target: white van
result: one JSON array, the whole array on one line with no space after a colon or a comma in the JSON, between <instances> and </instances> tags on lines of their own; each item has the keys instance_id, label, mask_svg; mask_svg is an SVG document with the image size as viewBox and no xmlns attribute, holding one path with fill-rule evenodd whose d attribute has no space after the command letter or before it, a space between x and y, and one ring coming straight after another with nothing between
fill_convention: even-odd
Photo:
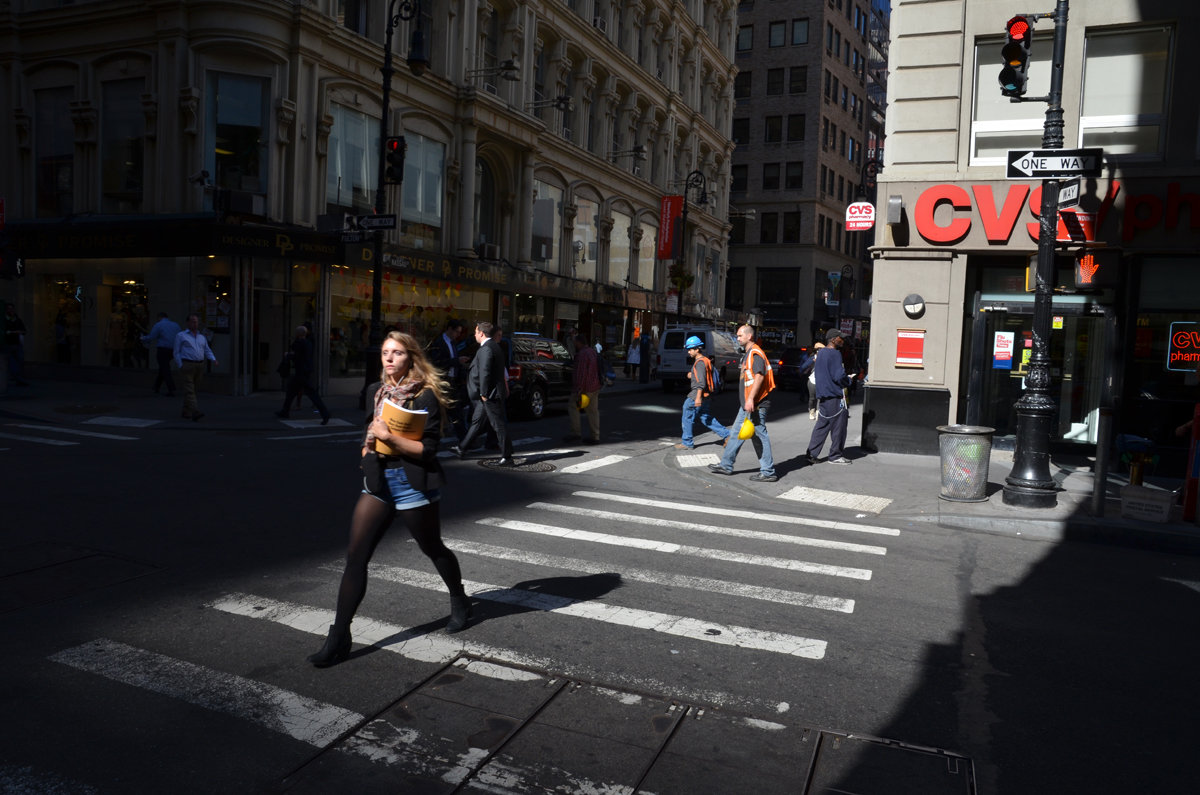
<instances>
[{"instance_id":1,"label":"white van","mask_svg":"<svg viewBox=\"0 0 1200 795\"><path fill-rule=\"evenodd\" d=\"M658 377L665 392L670 392L681 386L686 388L689 382L691 365L684 344L688 337L696 336L704 341L704 355L712 361L715 374L719 379L718 392L732 378L736 377L740 358L736 339L732 333L709 326L680 326L667 326L660 336L656 365Z\"/></svg>"}]
</instances>

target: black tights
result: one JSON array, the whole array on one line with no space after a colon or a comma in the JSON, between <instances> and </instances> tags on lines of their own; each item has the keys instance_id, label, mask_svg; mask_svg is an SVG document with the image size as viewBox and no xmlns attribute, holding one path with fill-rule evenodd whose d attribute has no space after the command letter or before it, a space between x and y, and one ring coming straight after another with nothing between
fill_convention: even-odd
<instances>
[{"instance_id":1,"label":"black tights","mask_svg":"<svg viewBox=\"0 0 1200 795\"><path fill-rule=\"evenodd\" d=\"M348 628L366 591L368 565L376 547L386 532L397 512L393 506L368 494L361 494L353 512L346 565L339 589L336 612L335 625ZM464 596L459 564L451 550L445 546L441 538L439 502L434 502L428 505L399 512L408 530L424 554L431 559L452 596Z\"/></svg>"}]
</instances>

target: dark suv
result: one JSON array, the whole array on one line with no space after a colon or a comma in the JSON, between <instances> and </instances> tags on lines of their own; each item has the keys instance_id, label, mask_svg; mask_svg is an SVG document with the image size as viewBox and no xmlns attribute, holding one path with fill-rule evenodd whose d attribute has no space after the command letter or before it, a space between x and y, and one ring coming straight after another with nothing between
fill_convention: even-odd
<instances>
[{"instance_id":1,"label":"dark suv","mask_svg":"<svg viewBox=\"0 0 1200 795\"><path fill-rule=\"evenodd\" d=\"M556 340L535 334L518 332L503 338L501 344L507 356L509 379L509 393L508 405L511 411L519 410L535 419L541 418L545 413L549 403L568 400L571 394L574 364L573 355L565 346Z\"/></svg>"}]
</instances>

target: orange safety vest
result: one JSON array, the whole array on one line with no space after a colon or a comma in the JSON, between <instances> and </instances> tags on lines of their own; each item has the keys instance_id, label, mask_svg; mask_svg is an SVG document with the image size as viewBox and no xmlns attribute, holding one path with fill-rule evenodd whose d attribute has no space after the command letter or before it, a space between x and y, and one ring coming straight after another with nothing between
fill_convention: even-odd
<instances>
[{"instance_id":1,"label":"orange safety vest","mask_svg":"<svg viewBox=\"0 0 1200 795\"><path fill-rule=\"evenodd\" d=\"M702 355L698 355L694 361L691 373L691 378L694 383L698 380L696 373L696 365L702 361L706 364L706 386L702 391L702 397L709 397L712 393L714 389L713 370L711 360Z\"/></svg>"},{"instance_id":2,"label":"orange safety vest","mask_svg":"<svg viewBox=\"0 0 1200 795\"><path fill-rule=\"evenodd\" d=\"M764 391L757 397L757 402L763 401L775 387L775 381L771 364L769 359L759 346L755 343L751 343L747 349L742 368L743 372L744 394L748 394L753 385L754 380L753 363L753 358L755 354L762 357L765 365L764 380Z\"/></svg>"}]
</instances>

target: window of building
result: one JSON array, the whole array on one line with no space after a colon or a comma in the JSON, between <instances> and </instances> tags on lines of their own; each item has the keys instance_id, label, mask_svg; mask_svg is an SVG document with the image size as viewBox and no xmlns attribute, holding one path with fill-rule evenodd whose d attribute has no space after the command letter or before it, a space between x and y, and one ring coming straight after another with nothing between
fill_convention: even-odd
<instances>
[{"instance_id":1,"label":"window of building","mask_svg":"<svg viewBox=\"0 0 1200 795\"><path fill-rule=\"evenodd\" d=\"M791 23L792 27L792 34L791 41L792 45L803 45L808 43L809 31L809 21L806 17L802 19L793 19Z\"/></svg>"},{"instance_id":2,"label":"window of building","mask_svg":"<svg viewBox=\"0 0 1200 795\"><path fill-rule=\"evenodd\" d=\"M741 312L744 307L744 290L746 269L730 267L726 277L726 298L725 307Z\"/></svg>"},{"instance_id":3,"label":"window of building","mask_svg":"<svg viewBox=\"0 0 1200 795\"><path fill-rule=\"evenodd\" d=\"M575 199L576 211L574 225L570 269L568 273L580 279L597 279L597 271L599 204L594 200L576 195Z\"/></svg>"},{"instance_id":4,"label":"window of building","mask_svg":"<svg viewBox=\"0 0 1200 795\"><path fill-rule=\"evenodd\" d=\"M738 29L736 48L738 52L744 52L752 50L753 46L753 25L742 25Z\"/></svg>"},{"instance_id":5,"label":"window of building","mask_svg":"<svg viewBox=\"0 0 1200 795\"><path fill-rule=\"evenodd\" d=\"M765 142L770 143L779 143L782 139L782 116L767 116L765 119Z\"/></svg>"},{"instance_id":6,"label":"window of building","mask_svg":"<svg viewBox=\"0 0 1200 795\"><path fill-rule=\"evenodd\" d=\"M731 228L729 238L730 245L736 245L745 243L746 224L747 218L743 215L733 216L730 219Z\"/></svg>"},{"instance_id":7,"label":"window of building","mask_svg":"<svg viewBox=\"0 0 1200 795\"><path fill-rule=\"evenodd\" d=\"M774 212L761 213L760 232L760 243L765 244L773 244L777 242L778 234L778 213Z\"/></svg>"},{"instance_id":8,"label":"window of building","mask_svg":"<svg viewBox=\"0 0 1200 795\"><path fill-rule=\"evenodd\" d=\"M829 70L825 70L824 75L824 95L827 102L831 97L833 76Z\"/></svg>"},{"instance_id":9,"label":"window of building","mask_svg":"<svg viewBox=\"0 0 1200 795\"><path fill-rule=\"evenodd\" d=\"M788 161L786 165L785 187L790 190L798 190L803 188L803 161Z\"/></svg>"},{"instance_id":10,"label":"window of building","mask_svg":"<svg viewBox=\"0 0 1200 795\"><path fill-rule=\"evenodd\" d=\"M1172 42L1170 28L1156 27L1131 30L1088 31L1085 43L1085 68L1080 125L1080 145L1087 147L1103 147L1106 155L1122 155L1157 156L1163 151L1166 96Z\"/></svg>"},{"instance_id":11,"label":"window of building","mask_svg":"<svg viewBox=\"0 0 1200 795\"><path fill-rule=\"evenodd\" d=\"M531 256L534 261L548 264L554 261L561 247L562 233L561 214L563 199L563 189L535 179L532 219L532 237Z\"/></svg>"},{"instance_id":12,"label":"window of building","mask_svg":"<svg viewBox=\"0 0 1200 795\"><path fill-rule=\"evenodd\" d=\"M764 163L762 169L762 190L778 190L780 187L780 167L779 163Z\"/></svg>"},{"instance_id":13,"label":"window of building","mask_svg":"<svg viewBox=\"0 0 1200 795\"><path fill-rule=\"evenodd\" d=\"M794 94L807 92L807 66L789 67L789 93Z\"/></svg>"},{"instance_id":14,"label":"window of building","mask_svg":"<svg viewBox=\"0 0 1200 795\"><path fill-rule=\"evenodd\" d=\"M266 194L268 162L267 144L270 139L268 105L270 94L268 80L258 77L211 72L208 81L208 119L206 133L208 148L206 164L216 187L259 194Z\"/></svg>"},{"instance_id":15,"label":"window of building","mask_svg":"<svg viewBox=\"0 0 1200 795\"><path fill-rule=\"evenodd\" d=\"M337 16L339 24L360 35L366 35L367 12L368 0L338 0Z\"/></svg>"},{"instance_id":16,"label":"window of building","mask_svg":"<svg viewBox=\"0 0 1200 795\"><path fill-rule=\"evenodd\" d=\"M828 118L822 118L822 147L827 149L829 145L830 133L830 123Z\"/></svg>"},{"instance_id":17,"label":"window of building","mask_svg":"<svg viewBox=\"0 0 1200 795\"><path fill-rule=\"evenodd\" d=\"M736 75L734 85L734 93L735 99L744 99L751 97L752 79L752 71L741 71Z\"/></svg>"},{"instance_id":18,"label":"window of building","mask_svg":"<svg viewBox=\"0 0 1200 795\"><path fill-rule=\"evenodd\" d=\"M1040 149L1046 108L1041 102L1013 103L1001 94L998 82L1000 55L1003 41L995 38L977 41L975 49L973 115L971 130L971 165L1004 165L1007 150L1021 148ZM1046 96L1049 92L1052 48L1052 35L1035 35L1031 51L1028 88L1028 96Z\"/></svg>"},{"instance_id":19,"label":"window of building","mask_svg":"<svg viewBox=\"0 0 1200 795\"><path fill-rule=\"evenodd\" d=\"M786 46L786 33L787 23L783 21L777 21L769 23L769 47L773 48Z\"/></svg>"},{"instance_id":20,"label":"window of building","mask_svg":"<svg viewBox=\"0 0 1200 795\"><path fill-rule=\"evenodd\" d=\"M848 110L848 96L849 94L848 89L844 84L840 90L840 104L843 110Z\"/></svg>"},{"instance_id":21,"label":"window of building","mask_svg":"<svg viewBox=\"0 0 1200 795\"><path fill-rule=\"evenodd\" d=\"M631 272L632 256L632 246L630 234L632 219L629 215L613 210L612 215L612 225L609 237L609 258L607 272L607 280L610 284L624 286Z\"/></svg>"},{"instance_id":22,"label":"window of building","mask_svg":"<svg viewBox=\"0 0 1200 795\"><path fill-rule=\"evenodd\" d=\"M142 78L108 81L102 84L102 109L100 117L101 212L115 214L140 212L142 207L144 158L143 135L145 120L141 99L145 84Z\"/></svg>"},{"instance_id":23,"label":"window of building","mask_svg":"<svg viewBox=\"0 0 1200 795\"><path fill-rule=\"evenodd\" d=\"M789 114L787 118L787 140L790 142L801 141L805 140L805 136L806 118L805 114Z\"/></svg>"},{"instance_id":24,"label":"window of building","mask_svg":"<svg viewBox=\"0 0 1200 795\"><path fill-rule=\"evenodd\" d=\"M798 211L789 211L783 213L783 229L781 243L800 243L801 219L801 213Z\"/></svg>"},{"instance_id":25,"label":"window of building","mask_svg":"<svg viewBox=\"0 0 1200 795\"><path fill-rule=\"evenodd\" d=\"M796 268L759 268L756 273L757 301L759 306L784 305L794 308L798 297L800 271Z\"/></svg>"},{"instance_id":26,"label":"window of building","mask_svg":"<svg viewBox=\"0 0 1200 795\"><path fill-rule=\"evenodd\" d=\"M847 137L845 131L841 131L840 134L839 152L842 156L846 156L847 146Z\"/></svg>"},{"instance_id":27,"label":"window of building","mask_svg":"<svg viewBox=\"0 0 1200 795\"><path fill-rule=\"evenodd\" d=\"M36 90L34 95L35 119L33 142L35 163L36 217L59 217L73 213L74 161L74 127L71 119L69 103L74 100L74 89L69 87Z\"/></svg>"},{"instance_id":28,"label":"window of building","mask_svg":"<svg viewBox=\"0 0 1200 795\"><path fill-rule=\"evenodd\" d=\"M749 142L750 118L736 118L732 121L731 138L735 144L744 145Z\"/></svg>"},{"instance_id":29,"label":"window of building","mask_svg":"<svg viewBox=\"0 0 1200 795\"><path fill-rule=\"evenodd\" d=\"M825 165L821 165L820 170L819 190L823 195L826 191L826 184L828 169Z\"/></svg>"},{"instance_id":30,"label":"window of building","mask_svg":"<svg viewBox=\"0 0 1200 795\"><path fill-rule=\"evenodd\" d=\"M839 201L844 201L844 177L840 175L837 178L837 190L836 194Z\"/></svg>"},{"instance_id":31,"label":"window of building","mask_svg":"<svg viewBox=\"0 0 1200 795\"><path fill-rule=\"evenodd\" d=\"M379 120L351 108L333 102L329 108L333 121L328 141L326 177L326 212L355 211L357 215L369 213L373 207L373 199L378 177L379 137Z\"/></svg>"},{"instance_id":32,"label":"window of building","mask_svg":"<svg viewBox=\"0 0 1200 795\"><path fill-rule=\"evenodd\" d=\"M747 190L748 176L748 167L744 164L731 165L731 192L744 192Z\"/></svg>"},{"instance_id":33,"label":"window of building","mask_svg":"<svg viewBox=\"0 0 1200 795\"><path fill-rule=\"evenodd\" d=\"M773 68L768 70L767 75L767 84L766 91L767 95L783 95L785 70L784 68Z\"/></svg>"},{"instance_id":34,"label":"window of building","mask_svg":"<svg viewBox=\"0 0 1200 795\"><path fill-rule=\"evenodd\" d=\"M827 51L832 51L834 39L834 30L831 23L827 23L826 38L826 47Z\"/></svg>"},{"instance_id":35,"label":"window of building","mask_svg":"<svg viewBox=\"0 0 1200 795\"><path fill-rule=\"evenodd\" d=\"M401 245L437 251L442 238L445 159L445 145L416 133L406 133L407 152L405 162L402 191L403 195L401 217Z\"/></svg>"}]
</instances>

